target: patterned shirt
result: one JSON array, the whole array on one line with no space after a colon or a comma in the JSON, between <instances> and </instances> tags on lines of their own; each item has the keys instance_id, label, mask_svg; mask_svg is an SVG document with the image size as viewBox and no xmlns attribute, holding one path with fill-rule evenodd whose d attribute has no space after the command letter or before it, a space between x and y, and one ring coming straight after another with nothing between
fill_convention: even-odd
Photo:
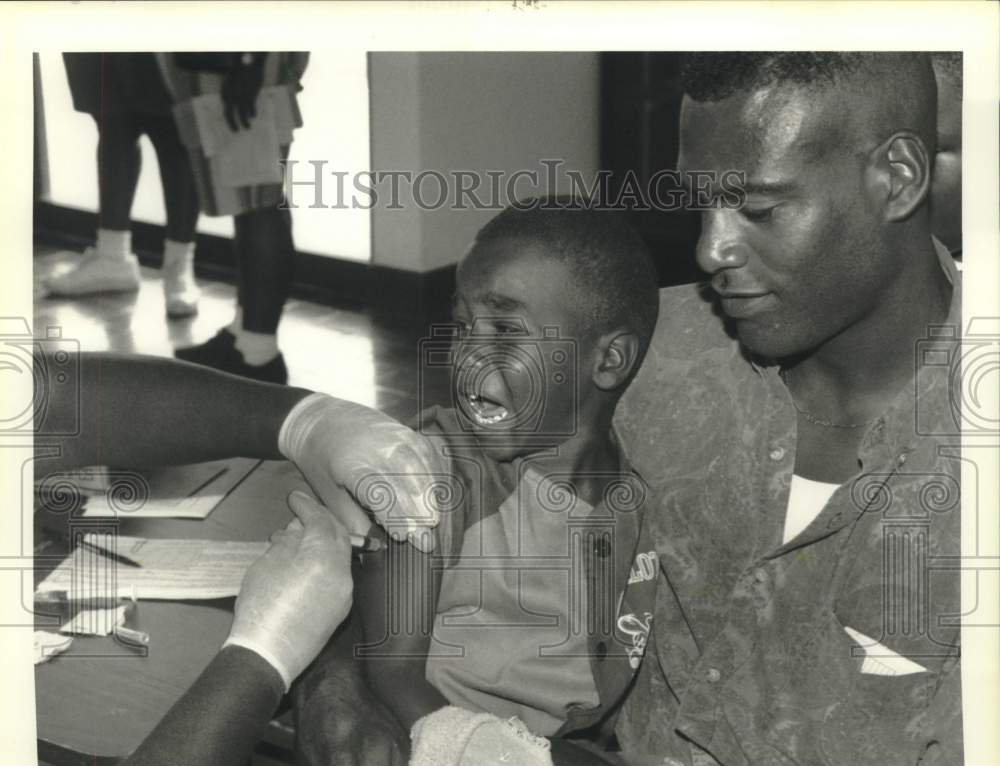
<instances>
[{"instance_id":1,"label":"patterned shirt","mask_svg":"<svg viewBox=\"0 0 1000 766\"><path fill-rule=\"evenodd\" d=\"M867 427L858 454L860 473L837 488L817 517L787 544L781 541L796 453L796 410L776 367L751 363L728 334L698 285L661 291L660 323L644 367L620 404L616 424L630 460L649 485L647 521L661 569L650 649L618 723L618 739L629 764L900 764L961 763L962 743L959 656L959 424L952 397L960 351L960 280L946 251L938 247L939 258L954 287L947 324L930 329L916 351L922 365L883 415Z\"/></svg>"}]
</instances>

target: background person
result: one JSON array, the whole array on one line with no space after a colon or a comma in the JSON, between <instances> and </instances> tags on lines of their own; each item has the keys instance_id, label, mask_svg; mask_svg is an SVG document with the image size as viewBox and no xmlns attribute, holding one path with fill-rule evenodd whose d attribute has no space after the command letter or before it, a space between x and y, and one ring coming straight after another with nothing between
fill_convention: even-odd
<instances>
[{"instance_id":1,"label":"background person","mask_svg":"<svg viewBox=\"0 0 1000 766\"><path fill-rule=\"evenodd\" d=\"M283 196L279 162L288 156L293 128L301 124L296 97L308 60L308 52L245 52L241 53L171 53L161 58L169 87L179 105L204 94L219 93L223 104L224 116L230 132L222 144L238 141L238 132L250 130L265 111L260 101L262 89L280 88L284 97L271 99L266 112L269 119L275 119L279 142L261 149L267 156L256 156L254 165L263 165L279 177L273 182L256 182L227 187L219 169L199 148L190 149L204 211L210 215L234 214L234 247L237 263L237 308L232 322L203 344L174 351L178 358L266 382L287 383L288 371L277 343L277 328L291 287L295 258L290 210L278 208Z\"/></svg>"},{"instance_id":2,"label":"background person","mask_svg":"<svg viewBox=\"0 0 1000 766\"><path fill-rule=\"evenodd\" d=\"M53 296L72 296L139 289L140 279L138 262L131 249L130 215L141 167L140 137L147 134L156 152L166 212L166 236L161 274L168 317L185 317L196 313L199 294L193 271L195 229L199 212L199 204L188 154L181 141L171 111L173 103L153 53L64 53L64 60L75 109L91 114L98 127L97 161L99 192L97 243L85 251L83 259L71 268L48 277L43 284Z\"/></svg>"}]
</instances>

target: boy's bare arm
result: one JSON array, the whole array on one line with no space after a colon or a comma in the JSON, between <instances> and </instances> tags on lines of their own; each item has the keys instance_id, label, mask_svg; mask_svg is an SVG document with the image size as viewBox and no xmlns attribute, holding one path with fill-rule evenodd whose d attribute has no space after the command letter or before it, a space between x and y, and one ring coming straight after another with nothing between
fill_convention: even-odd
<instances>
[{"instance_id":1,"label":"boy's bare arm","mask_svg":"<svg viewBox=\"0 0 1000 766\"><path fill-rule=\"evenodd\" d=\"M425 667L430 644L438 591L438 578L432 570L432 556L421 552L409 545L389 541L386 553L366 556L362 575L357 583L355 601L361 618L368 657L365 663L368 679L374 693L394 714L400 723L408 730L421 717L449 704L447 700L425 679Z\"/></svg>"}]
</instances>

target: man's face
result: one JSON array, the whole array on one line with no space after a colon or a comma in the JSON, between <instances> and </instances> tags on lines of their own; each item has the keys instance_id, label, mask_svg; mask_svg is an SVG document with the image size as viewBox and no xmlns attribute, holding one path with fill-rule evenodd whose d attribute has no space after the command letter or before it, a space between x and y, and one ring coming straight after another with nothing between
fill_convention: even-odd
<instances>
[{"instance_id":1,"label":"man's face","mask_svg":"<svg viewBox=\"0 0 1000 766\"><path fill-rule=\"evenodd\" d=\"M961 176L962 147L961 134L962 123L961 106L961 89L951 78L938 74L936 78L938 87L937 112L937 149L933 171L931 193L931 225L933 234L952 252L962 248Z\"/></svg>"},{"instance_id":2,"label":"man's face","mask_svg":"<svg viewBox=\"0 0 1000 766\"><path fill-rule=\"evenodd\" d=\"M696 251L700 267L709 273L723 313L732 320L742 344L753 353L775 360L812 351L868 316L878 305L880 291L892 275L879 239L879 220L866 200L864 166L871 147L852 142L842 113L850 104L816 101L814 96L787 87L766 89L708 104L685 98L682 108L679 168L683 171L744 171L747 195L741 209L713 209L702 213L702 231Z\"/></svg>"},{"instance_id":3,"label":"man's face","mask_svg":"<svg viewBox=\"0 0 1000 766\"><path fill-rule=\"evenodd\" d=\"M541 255L537 245L520 241L500 240L475 246L459 265L452 318L459 324L462 339L455 351L452 386L459 417L487 452L497 459L508 460L531 453L544 444L555 445L576 431L577 403L577 356L575 352L579 324L574 305L573 278L564 264Z\"/></svg>"}]
</instances>

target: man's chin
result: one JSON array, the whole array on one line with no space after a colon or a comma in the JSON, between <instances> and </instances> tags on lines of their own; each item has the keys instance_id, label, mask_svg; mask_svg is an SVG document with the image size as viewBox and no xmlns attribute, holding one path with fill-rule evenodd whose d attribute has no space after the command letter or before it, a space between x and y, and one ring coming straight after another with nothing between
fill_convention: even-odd
<instances>
[{"instance_id":1,"label":"man's chin","mask_svg":"<svg viewBox=\"0 0 1000 766\"><path fill-rule=\"evenodd\" d=\"M743 321L736 324L736 333L741 346L750 356L768 360L780 360L796 356L803 353L802 343L796 343L794 338L789 338L773 328L763 328L759 325L755 326L749 322Z\"/></svg>"}]
</instances>

